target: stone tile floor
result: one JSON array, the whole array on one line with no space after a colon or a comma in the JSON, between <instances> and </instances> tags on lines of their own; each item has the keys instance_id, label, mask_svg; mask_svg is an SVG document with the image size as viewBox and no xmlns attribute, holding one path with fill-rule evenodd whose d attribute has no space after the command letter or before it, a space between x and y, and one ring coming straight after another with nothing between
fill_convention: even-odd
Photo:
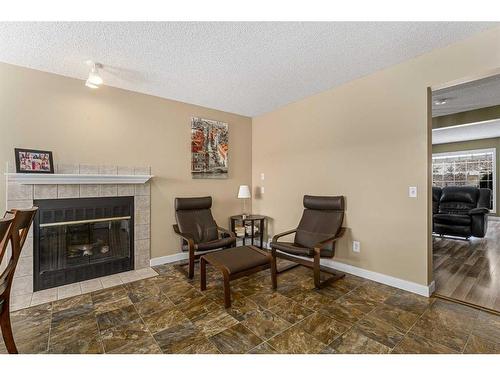
<instances>
[{"instance_id":1,"label":"stone tile floor","mask_svg":"<svg viewBox=\"0 0 500 375\"><path fill-rule=\"evenodd\" d=\"M221 278L212 268L208 268L208 290L199 292L199 276L190 282L176 266L164 265L155 268L158 276L13 312L12 319L15 337L20 353L283 353L500 353L500 317L457 304L432 298L426 298L350 275L319 291L313 289L311 270L299 267L278 276L278 291L271 291L269 270L232 282L233 304L229 310L223 308ZM0 352L6 352L2 342Z\"/></svg>"}]
</instances>

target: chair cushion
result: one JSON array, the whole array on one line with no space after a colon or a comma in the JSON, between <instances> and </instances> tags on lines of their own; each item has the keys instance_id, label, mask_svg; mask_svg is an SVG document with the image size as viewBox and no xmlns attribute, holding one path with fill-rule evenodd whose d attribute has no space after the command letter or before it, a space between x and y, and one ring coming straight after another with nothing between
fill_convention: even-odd
<instances>
[{"instance_id":1,"label":"chair cushion","mask_svg":"<svg viewBox=\"0 0 500 375\"><path fill-rule=\"evenodd\" d=\"M471 222L471 218L469 215L447 214L438 213L438 214L433 215L434 222L436 223L449 225L470 226Z\"/></svg>"},{"instance_id":2,"label":"chair cushion","mask_svg":"<svg viewBox=\"0 0 500 375\"><path fill-rule=\"evenodd\" d=\"M312 248L319 242L334 236L337 234L342 224L344 215L343 211L329 210L321 210L305 209L302 217L297 229L294 242L297 245L308 248ZM324 246L324 249L332 250L332 243Z\"/></svg>"},{"instance_id":3,"label":"chair cushion","mask_svg":"<svg viewBox=\"0 0 500 375\"><path fill-rule=\"evenodd\" d=\"M310 257L314 255L314 251L310 248L306 248L296 244L288 242L273 242L272 244L271 242L271 247L278 250L291 254L301 256L306 256Z\"/></svg>"},{"instance_id":4,"label":"chair cushion","mask_svg":"<svg viewBox=\"0 0 500 375\"><path fill-rule=\"evenodd\" d=\"M222 266L227 269L230 274L233 274L251 269L262 265L269 264L270 260L270 256L254 248L247 246L242 246L234 248L227 249L203 255L207 262L216 266Z\"/></svg>"},{"instance_id":5,"label":"chair cushion","mask_svg":"<svg viewBox=\"0 0 500 375\"><path fill-rule=\"evenodd\" d=\"M218 234L217 225L213 217L210 209L195 209L191 210L182 210L176 211L176 220L178 224L180 232L188 234L192 236L196 244L200 243L213 241L218 239Z\"/></svg>"},{"instance_id":6,"label":"chair cushion","mask_svg":"<svg viewBox=\"0 0 500 375\"><path fill-rule=\"evenodd\" d=\"M204 242L197 244L196 245L196 251L205 251L212 250L233 245L235 245L236 241L236 238L226 237L218 239L212 241ZM188 246L184 244L182 248L184 251L188 251Z\"/></svg>"},{"instance_id":7,"label":"chair cushion","mask_svg":"<svg viewBox=\"0 0 500 375\"><path fill-rule=\"evenodd\" d=\"M313 248L306 248L301 246L297 244L286 242L275 242L271 243L271 247L276 249L293 255L310 257L314 257L314 252ZM321 249L320 254L321 257L334 257L334 251L329 249Z\"/></svg>"},{"instance_id":8,"label":"chair cushion","mask_svg":"<svg viewBox=\"0 0 500 375\"><path fill-rule=\"evenodd\" d=\"M479 189L471 186L450 186L442 189L442 192L439 203L439 214L449 214L464 215L471 209L477 207L477 203L479 196Z\"/></svg>"},{"instance_id":9,"label":"chair cushion","mask_svg":"<svg viewBox=\"0 0 500 375\"><path fill-rule=\"evenodd\" d=\"M333 210L344 211L344 196L318 196L304 195L303 199L303 203L304 207L308 209L319 210Z\"/></svg>"},{"instance_id":10,"label":"chair cushion","mask_svg":"<svg viewBox=\"0 0 500 375\"><path fill-rule=\"evenodd\" d=\"M205 197L201 197L179 198L175 198L175 211L183 210L204 209L210 209L212 205L212 198L209 196Z\"/></svg>"}]
</instances>

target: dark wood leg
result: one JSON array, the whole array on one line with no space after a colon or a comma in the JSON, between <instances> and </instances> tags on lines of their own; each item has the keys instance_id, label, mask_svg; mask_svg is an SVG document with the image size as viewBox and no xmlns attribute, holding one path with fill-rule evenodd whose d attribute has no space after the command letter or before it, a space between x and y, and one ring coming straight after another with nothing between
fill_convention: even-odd
<instances>
[{"instance_id":1,"label":"dark wood leg","mask_svg":"<svg viewBox=\"0 0 500 375\"><path fill-rule=\"evenodd\" d=\"M264 235L264 221L261 221L260 226L260 248L263 249L264 247L263 241Z\"/></svg>"},{"instance_id":2,"label":"dark wood leg","mask_svg":"<svg viewBox=\"0 0 500 375\"><path fill-rule=\"evenodd\" d=\"M277 288L277 272L276 255L276 251L274 248L271 252L271 272L272 286L273 290L276 290Z\"/></svg>"},{"instance_id":3,"label":"dark wood leg","mask_svg":"<svg viewBox=\"0 0 500 375\"><path fill-rule=\"evenodd\" d=\"M314 284L316 289L319 289L321 286L320 271L321 273L320 266L320 253L315 251L313 268L314 278Z\"/></svg>"},{"instance_id":4,"label":"dark wood leg","mask_svg":"<svg viewBox=\"0 0 500 375\"><path fill-rule=\"evenodd\" d=\"M231 300L230 287L229 274L228 276L225 272L224 274L224 300L225 308L230 308L231 306Z\"/></svg>"},{"instance_id":5,"label":"dark wood leg","mask_svg":"<svg viewBox=\"0 0 500 375\"><path fill-rule=\"evenodd\" d=\"M194 251L190 250L189 255L189 263L188 278L191 279L194 277L195 258Z\"/></svg>"},{"instance_id":6,"label":"dark wood leg","mask_svg":"<svg viewBox=\"0 0 500 375\"><path fill-rule=\"evenodd\" d=\"M201 258L200 259L200 278L201 280L200 285L201 283L200 287L202 291L206 290L206 261L203 257Z\"/></svg>"},{"instance_id":7,"label":"dark wood leg","mask_svg":"<svg viewBox=\"0 0 500 375\"><path fill-rule=\"evenodd\" d=\"M4 342L7 349L8 353L13 354L18 354L18 352L14 339L11 326L9 306L9 301L8 299L3 303L2 310L0 313L0 325Z\"/></svg>"},{"instance_id":8,"label":"dark wood leg","mask_svg":"<svg viewBox=\"0 0 500 375\"><path fill-rule=\"evenodd\" d=\"M251 221L251 244L254 245L254 237L255 236L254 229L254 221Z\"/></svg>"}]
</instances>

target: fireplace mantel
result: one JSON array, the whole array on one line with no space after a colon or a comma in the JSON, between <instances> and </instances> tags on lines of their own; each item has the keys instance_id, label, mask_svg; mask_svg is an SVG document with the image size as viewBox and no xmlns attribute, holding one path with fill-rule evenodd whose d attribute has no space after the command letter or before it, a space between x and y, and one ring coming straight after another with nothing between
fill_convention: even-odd
<instances>
[{"instance_id":1,"label":"fireplace mantel","mask_svg":"<svg viewBox=\"0 0 500 375\"><path fill-rule=\"evenodd\" d=\"M21 173L6 173L7 181L25 185L48 185L55 184L74 185L97 184L143 184L150 180L154 175L120 175L70 174L43 174Z\"/></svg>"}]
</instances>

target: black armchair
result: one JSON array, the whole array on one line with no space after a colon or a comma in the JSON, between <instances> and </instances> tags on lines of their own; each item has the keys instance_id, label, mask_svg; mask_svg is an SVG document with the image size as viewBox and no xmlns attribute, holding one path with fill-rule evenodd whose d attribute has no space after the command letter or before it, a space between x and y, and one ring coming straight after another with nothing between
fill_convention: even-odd
<instances>
[{"instance_id":1,"label":"black armchair","mask_svg":"<svg viewBox=\"0 0 500 375\"><path fill-rule=\"evenodd\" d=\"M217 225L211 213L212 197L197 197L193 198L175 198L175 204L176 218L177 224L173 225L174 232L182 238L182 251L189 251L189 262L188 277L193 279L195 261L206 251L222 248L227 248L234 247L236 243L236 237L234 233Z\"/></svg>"},{"instance_id":2,"label":"black armchair","mask_svg":"<svg viewBox=\"0 0 500 375\"><path fill-rule=\"evenodd\" d=\"M340 274L320 265L320 257L333 257L335 252L335 243L345 234L345 230L342 226L344 214L344 197L340 196L335 197L317 196L309 196L307 195L303 197L304 210L302 218L297 228L274 236L271 244L271 248L273 267L276 267L276 261L277 257L289 260L313 269L315 287L320 288L329 282L342 278L346 274ZM295 233L295 237L293 242L280 242L278 238ZM333 275L328 279L322 282L320 277L322 271ZM312 261L303 258L312 258Z\"/></svg>"},{"instance_id":3,"label":"black armchair","mask_svg":"<svg viewBox=\"0 0 500 375\"><path fill-rule=\"evenodd\" d=\"M489 208L491 196L491 190L469 186L450 186L442 189L438 187L433 187L433 230L436 234L443 235L448 235L468 238L472 236L477 237L485 237L487 229Z\"/></svg>"}]
</instances>

